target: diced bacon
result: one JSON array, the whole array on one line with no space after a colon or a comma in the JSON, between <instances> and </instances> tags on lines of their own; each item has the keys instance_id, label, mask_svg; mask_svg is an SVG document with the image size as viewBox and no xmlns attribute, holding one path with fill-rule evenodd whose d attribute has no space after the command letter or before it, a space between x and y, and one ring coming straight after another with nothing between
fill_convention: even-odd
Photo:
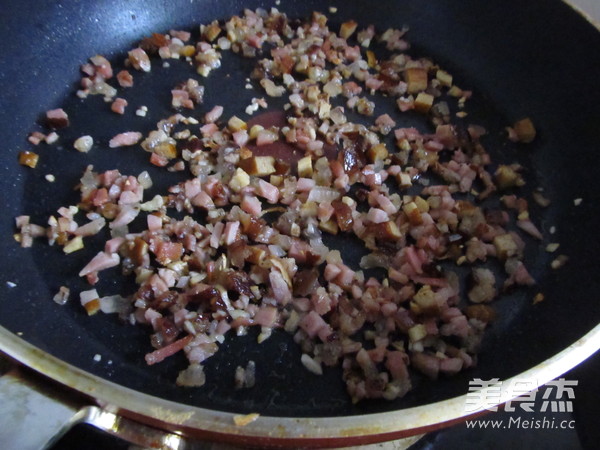
<instances>
[{"instance_id":1,"label":"diced bacon","mask_svg":"<svg viewBox=\"0 0 600 450\"><path fill-rule=\"evenodd\" d=\"M191 364L197 364L201 363L216 353L218 346L213 342L207 342L201 344L192 346L192 347L187 354L187 357ZM201 335L199 335L194 338L194 343L196 343Z\"/></svg>"},{"instance_id":2,"label":"diced bacon","mask_svg":"<svg viewBox=\"0 0 600 450\"><path fill-rule=\"evenodd\" d=\"M408 369L406 364L408 357L404 352L396 351L390 351L386 353L386 358L385 367L389 370L391 375L394 380L405 380L409 379Z\"/></svg>"},{"instance_id":3,"label":"diced bacon","mask_svg":"<svg viewBox=\"0 0 600 450\"><path fill-rule=\"evenodd\" d=\"M213 231L210 238L210 246L215 249L219 247L221 239L225 226L222 222L217 222L214 226Z\"/></svg>"},{"instance_id":4,"label":"diced bacon","mask_svg":"<svg viewBox=\"0 0 600 450\"><path fill-rule=\"evenodd\" d=\"M126 132L115 135L109 142L109 148L115 148L125 146L132 146L138 143L142 138L142 134L139 132Z\"/></svg>"},{"instance_id":5,"label":"diced bacon","mask_svg":"<svg viewBox=\"0 0 600 450\"><path fill-rule=\"evenodd\" d=\"M293 301L294 308L298 311L303 312L307 312L311 310L312 306L310 299L306 298L294 298Z\"/></svg>"},{"instance_id":6,"label":"diced bacon","mask_svg":"<svg viewBox=\"0 0 600 450\"><path fill-rule=\"evenodd\" d=\"M69 126L69 119L67 113L61 108L56 109L46 111L46 122L48 126L54 129L64 128Z\"/></svg>"},{"instance_id":7,"label":"diced bacon","mask_svg":"<svg viewBox=\"0 0 600 450\"><path fill-rule=\"evenodd\" d=\"M105 246L105 250L104 248L105 253L112 254L117 252L122 244L125 242L125 238L121 237L116 237L106 241Z\"/></svg>"},{"instance_id":8,"label":"diced bacon","mask_svg":"<svg viewBox=\"0 0 600 450\"><path fill-rule=\"evenodd\" d=\"M327 281L331 281L335 279L342 271L342 269L336 264L327 264L324 270L324 277Z\"/></svg>"},{"instance_id":9,"label":"diced bacon","mask_svg":"<svg viewBox=\"0 0 600 450\"><path fill-rule=\"evenodd\" d=\"M396 126L396 122L387 114L382 114L384 115L380 115L375 121L375 124L378 128L380 132L384 134L388 134L392 129L392 128Z\"/></svg>"},{"instance_id":10,"label":"diced bacon","mask_svg":"<svg viewBox=\"0 0 600 450\"><path fill-rule=\"evenodd\" d=\"M440 368L440 359L434 356L419 352L415 352L411 354L411 362L414 367L428 377L432 379L437 379Z\"/></svg>"},{"instance_id":11,"label":"diced bacon","mask_svg":"<svg viewBox=\"0 0 600 450\"><path fill-rule=\"evenodd\" d=\"M331 297L324 289L320 288L311 296L311 301L314 311L321 316L325 315L331 310L334 305Z\"/></svg>"},{"instance_id":12,"label":"diced bacon","mask_svg":"<svg viewBox=\"0 0 600 450\"><path fill-rule=\"evenodd\" d=\"M111 110L116 113L119 114L124 114L126 106L128 105L128 103L125 99L117 97L113 102L111 105Z\"/></svg>"},{"instance_id":13,"label":"diced bacon","mask_svg":"<svg viewBox=\"0 0 600 450\"><path fill-rule=\"evenodd\" d=\"M201 134L202 132L203 137L212 137L219 129L217 125L213 123L207 123L200 128Z\"/></svg>"},{"instance_id":14,"label":"diced bacon","mask_svg":"<svg viewBox=\"0 0 600 450\"><path fill-rule=\"evenodd\" d=\"M300 192L308 192L313 189L316 185L315 181L311 178L304 178L302 177L298 179L297 184L297 190Z\"/></svg>"},{"instance_id":15,"label":"diced bacon","mask_svg":"<svg viewBox=\"0 0 600 450\"><path fill-rule=\"evenodd\" d=\"M506 261L505 266L505 271L509 274L509 278L505 282L503 287L507 288L515 284L522 285L531 286L535 284L535 280L529 273L522 261L511 258Z\"/></svg>"},{"instance_id":16,"label":"diced bacon","mask_svg":"<svg viewBox=\"0 0 600 450\"><path fill-rule=\"evenodd\" d=\"M124 191L120 194L118 202L119 205L129 205L133 204L138 203L142 200L142 196L137 192L128 191Z\"/></svg>"},{"instance_id":17,"label":"diced bacon","mask_svg":"<svg viewBox=\"0 0 600 450\"><path fill-rule=\"evenodd\" d=\"M246 195L243 199L240 205L243 211L247 212L247 213L252 215L258 217L262 214L262 206L260 201L257 197Z\"/></svg>"},{"instance_id":18,"label":"diced bacon","mask_svg":"<svg viewBox=\"0 0 600 450\"><path fill-rule=\"evenodd\" d=\"M163 317L161 313L157 311L152 308L149 308L144 311L144 318L148 324L149 323L155 330L156 328L157 321Z\"/></svg>"},{"instance_id":19,"label":"diced bacon","mask_svg":"<svg viewBox=\"0 0 600 450\"><path fill-rule=\"evenodd\" d=\"M543 240L543 236L539 230L533 223L530 219L525 219L527 220L518 220L516 223L517 226L530 235L539 240Z\"/></svg>"},{"instance_id":20,"label":"diced bacon","mask_svg":"<svg viewBox=\"0 0 600 450\"><path fill-rule=\"evenodd\" d=\"M355 82L354 81L350 81L343 84L343 95L347 97L357 96L358 95L362 92L362 88Z\"/></svg>"},{"instance_id":21,"label":"diced bacon","mask_svg":"<svg viewBox=\"0 0 600 450\"><path fill-rule=\"evenodd\" d=\"M461 314L451 318L449 322L441 326L440 333L444 336L449 336L453 335L458 336L464 338L468 335L469 331L469 325L466 316Z\"/></svg>"},{"instance_id":22,"label":"diced bacon","mask_svg":"<svg viewBox=\"0 0 600 450\"><path fill-rule=\"evenodd\" d=\"M249 139L248 131L244 130L235 131L232 135L233 138L235 143L240 147L244 147L247 143Z\"/></svg>"},{"instance_id":23,"label":"diced bacon","mask_svg":"<svg viewBox=\"0 0 600 450\"><path fill-rule=\"evenodd\" d=\"M44 141L46 137L47 136L42 133L38 132L32 132L28 138L28 140L31 144L35 145L39 145L42 141Z\"/></svg>"},{"instance_id":24,"label":"diced bacon","mask_svg":"<svg viewBox=\"0 0 600 450\"><path fill-rule=\"evenodd\" d=\"M384 211L380 209L376 208L370 208L366 216L366 220L372 223L373 223L377 224L386 222L390 219L387 213Z\"/></svg>"},{"instance_id":25,"label":"diced bacon","mask_svg":"<svg viewBox=\"0 0 600 450\"><path fill-rule=\"evenodd\" d=\"M318 204L317 218L321 221L327 222L333 215L335 211L335 210L331 203L327 202L323 202Z\"/></svg>"},{"instance_id":26,"label":"diced bacon","mask_svg":"<svg viewBox=\"0 0 600 450\"><path fill-rule=\"evenodd\" d=\"M355 273L352 269L345 265L341 264L340 266L341 268L341 272L336 281L338 281L341 286L346 286L344 287L350 286L354 279L356 274Z\"/></svg>"},{"instance_id":27,"label":"diced bacon","mask_svg":"<svg viewBox=\"0 0 600 450\"><path fill-rule=\"evenodd\" d=\"M96 234L106 225L106 220L102 217L94 220L84 225L78 227L74 232L75 235L82 236L91 236Z\"/></svg>"},{"instance_id":28,"label":"diced bacon","mask_svg":"<svg viewBox=\"0 0 600 450\"><path fill-rule=\"evenodd\" d=\"M278 303L284 305L290 302L292 298L292 295L289 287L283 276L278 270L272 269L269 274L269 279L273 294Z\"/></svg>"},{"instance_id":29,"label":"diced bacon","mask_svg":"<svg viewBox=\"0 0 600 450\"><path fill-rule=\"evenodd\" d=\"M108 170L98 175L98 182L102 184L103 186L108 187L115 183L115 182L121 175L119 171L117 170Z\"/></svg>"},{"instance_id":30,"label":"diced bacon","mask_svg":"<svg viewBox=\"0 0 600 450\"><path fill-rule=\"evenodd\" d=\"M460 358L444 358L440 360L440 365L439 370L443 373L447 375L452 375L458 373L463 367L463 360Z\"/></svg>"},{"instance_id":31,"label":"diced bacon","mask_svg":"<svg viewBox=\"0 0 600 450\"><path fill-rule=\"evenodd\" d=\"M388 215L392 215L396 213L398 210L397 208L388 197L382 194L380 194L376 196L375 200L381 209L387 213Z\"/></svg>"},{"instance_id":32,"label":"diced bacon","mask_svg":"<svg viewBox=\"0 0 600 450\"><path fill-rule=\"evenodd\" d=\"M400 128L395 130L394 133L395 133L395 137L397 140L406 139L410 141L413 141L422 138L421 134L420 133L416 128L412 127L408 128Z\"/></svg>"},{"instance_id":33,"label":"diced bacon","mask_svg":"<svg viewBox=\"0 0 600 450\"><path fill-rule=\"evenodd\" d=\"M234 222L227 222L224 233L224 240L226 245L230 245L234 243L237 239L237 235L239 230L240 224L239 220Z\"/></svg>"},{"instance_id":34,"label":"diced bacon","mask_svg":"<svg viewBox=\"0 0 600 450\"><path fill-rule=\"evenodd\" d=\"M170 30L169 33L171 37L176 38L182 41L183 42L188 42L191 37L191 33L187 31L175 30Z\"/></svg>"},{"instance_id":35,"label":"diced bacon","mask_svg":"<svg viewBox=\"0 0 600 450\"><path fill-rule=\"evenodd\" d=\"M406 252L406 255L408 262L412 268L417 274L423 274L422 267L422 262L413 246L409 246L405 248Z\"/></svg>"},{"instance_id":36,"label":"diced bacon","mask_svg":"<svg viewBox=\"0 0 600 450\"><path fill-rule=\"evenodd\" d=\"M178 352L184 348L185 346L189 344L193 337L191 334L164 347L154 351L145 355L145 360L148 365L152 365L160 362Z\"/></svg>"},{"instance_id":37,"label":"diced bacon","mask_svg":"<svg viewBox=\"0 0 600 450\"><path fill-rule=\"evenodd\" d=\"M440 151L444 149L444 145L442 143L435 140L429 140L424 143L424 148L429 151L439 152Z\"/></svg>"},{"instance_id":38,"label":"diced bacon","mask_svg":"<svg viewBox=\"0 0 600 450\"><path fill-rule=\"evenodd\" d=\"M137 217L140 211L139 208L135 207L131 205L123 205L120 210L118 214L113 221L109 225L111 229L122 227L129 224Z\"/></svg>"},{"instance_id":39,"label":"diced bacon","mask_svg":"<svg viewBox=\"0 0 600 450\"><path fill-rule=\"evenodd\" d=\"M276 308L268 306L265 306L258 309L253 319L255 323L264 327L273 327L277 319L278 314Z\"/></svg>"},{"instance_id":40,"label":"diced bacon","mask_svg":"<svg viewBox=\"0 0 600 450\"><path fill-rule=\"evenodd\" d=\"M181 243L159 241L154 252L159 263L166 265L172 262L180 259L183 252L183 247Z\"/></svg>"},{"instance_id":41,"label":"diced bacon","mask_svg":"<svg viewBox=\"0 0 600 450\"><path fill-rule=\"evenodd\" d=\"M321 338L326 336L331 333L331 328L319 314L314 311L310 311L307 315L304 316L298 325L312 338L318 336Z\"/></svg>"},{"instance_id":42,"label":"diced bacon","mask_svg":"<svg viewBox=\"0 0 600 450\"><path fill-rule=\"evenodd\" d=\"M104 57L100 55L96 55L92 57L91 56L90 60L94 67L94 71L96 75L100 76L102 79L106 80L112 78L113 74L112 68L110 62Z\"/></svg>"},{"instance_id":43,"label":"diced bacon","mask_svg":"<svg viewBox=\"0 0 600 450\"><path fill-rule=\"evenodd\" d=\"M429 285L433 287L446 287L448 284L447 280L443 278L426 277L414 275L411 278L414 282L419 283L425 285Z\"/></svg>"},{"instance_id":44,"label":"diced bacon","mask_svg":"<svg viewBox=\"0 0 600 450\"><path fill-rule=\"evenodd\" d=\"M221 320L223 321L220 321L215 332L218 335L223 335L232 328L230 324L225 320Z\"/></svg>"},{"instance_id":45,"label":"diced bacon","mask_svg":"<svg viewBox=\"0 0 600 450\"><path fill-rule=\"evenodd\" d=\"M188 180L184 182L184 194L187 199L192 199L201 192L202 188L201 182L199 178L193 178L195 179Z\"/></svg>"},{"instance_id":46,"label":"diced bacon","mask_svg":"<svg viewBox=\"0 0 600 450\"><path fill-rule=\"evenodd\" d=\"M195 195L191 201L192 205L197 207L201 207L208 210L214 209L215 205L212 199L208 193L202 191Z\"/></svg>"},{"instance_id":47,"label":"diced bacon","mask_svg":"<svg viewBox=\"0 0 600 450\"><path fill-rule=\"evenodd\" d=\"M216 122L221 116L223 114L223 110L224 110L223 106L218 105L213 107L210 111L205 114L205 121L208 125L209 124Z\"/></svg>"},{"instance_id":48,"label":"diced bacon","mask_svg":"<svg viewBox=\"0 0 600 450\"><path fill-rule=\"evenodd\" d=\"M158 268L158 274L159 276L169 288L171 288L175 286L176 279L175 276L176 275L174 271L169 269L164 268L160 268L159 270Z\"/></svg>"},{"instance_id":49,"label":"diced bacon","mask_svg":"<svg viewBox=\"0 0 600 450\"><path fill-rule=\"evenodd\" d=\"M405 112L414 109L414 100L412 96L408 96L410 97L400 97L397 99L397 103L398 107L401 112Z\"/></svg>"},{"instance_id":50,"label":"diced bacon","mask_svg":"<svg viewBox=\"0 0 600 450\"><path fill-rule=\"evenodd\" d=\"M108 190L105 188L100 188L95 191L92 196L91 199L92 204L97 207L102 205L108 202L110 199L108 194Z\"/></svg>"},{"instance_id":51,"label":"diced bacon","mask_svg":"<svg viewBox=\"0 0 600 450\"><path fill-rule=\"evenodd\" d=\"M79 273L79 277L85 276L89 274L94 272L98 272L102 270L116 266L120 263L120 258L118 254L114 253L110 254L103 252L99 252Z\"/></svg>"},{"instance_id":52,"label":"diced bacon","mask_svg":"<svg viewBox=\"0 0 600 450\"><path fill-rule=\"evenodd\" d=\"M132 87L134 83L133 78L133 76L126 70L121 70L117 75L117 80L120 86L125 88L130 87Z\"/></svg>"},{"instance_id":53,"label":"diced bacon","mask_svg":"<svg viewBox=\"0 0 600 450\"><path fill-rule=\"evenodd\" d=\"M269 203L274 204L278 201L280 196L280 192L278 188L270 183L267 182L259 178L258 183L258 195L266 199Z\"/></svg>"},{"instance_id":54,"label":"diced bacon","mask_svg":"<svg viewBox=\"0 0 600 450\"><path fill-rule=\"evenodd\" d=\"M184 321L187 319L187 315L190 314L188 310L184 308L177 310L173 315L173 317L174 323L178 326L183 326Z\"/></svg>"},{"instance_id":55,"label":"diced bacon","mask_svg":"<svg viewBox=\"0 0 600 450\"><path fill-rule=\"evenodd\" d=\"M278 138L277 134L270 130L260 130L256 138L256 145L258 146L262 146L266 145L271 144L277 140Z\"/></svg>"},{"instance_id":56,"label":"diced bacon","mask_svg":"<svg viewBox=\"0 0 600 450\"><path fill-rule=\"evenodd\" d=\"M159 295L167 291L168 291L169 288L162 278L156 274L153 274L148 281L148 284L151 288L155 295Z\"/></svg>"},{"instance_id":57,"label":"diced bacon","mask_svg":"<svg viewBox=\"0 0 600 450\"><path fill-rule=\"evenodd\" d=\"M171 104L173 108L181 108L181 107L190 109L194 109L194 102L190 98L189 94L186 90L180 89L171 90L172 99Z\"/></svg>"},{"instance_id":58,"label":"diced bacon","mask_svg":"<svg viewBox=\"0 0 600 450\"><path fill-rule=\"evenodd\" d=\"M152 164L159 167L164 167L169 164L169 159L156 153L152 153L150 159L151 164Z\"/></svg>"},{"instance_id":59,"label":"diced bacon","mask_svg":"<svg viewBox=\"0 0 600 450\"><path fill-rule=\"evenodd\" d=\"M158 231L162 229L163 221L162 223L162 218L158 216L153 214L149 214L147 217L148 230L151 231Z\"/></svg>"},{"instance_id":60,"label":"diced bacon","mask_svg":"<svg viewBox=\"0 0 600 450\"><path fill-rule=\"evenodd\" d=\"M377 90L384 84L383 80L377 79L376 77L372 77L368 79L367 79L365 83L365 85L368 89ZM395 122L392 126L391 124L392 127L395 126Z\"/></svg>"},{"instance_id":61,"label":"diced bacon","mask_svg":"<svg viewBox=\"0 0 600 450\"><path fill-rule=\"evenodd\" d=\"M248 44L249 45L253 47L258 49L261 48L264 37L259 36L256 34L252 34L254 35L247 36L246 40Z\"/></svg>"},{"instance_id":62,"label":"diced bacon","mask_svg":"<svg viewBox=\"0 0 600 450\"><path fill-rule=\"evenodd\" d=\"M129 61L134 68L146 72L150 72L151 68L151 63L149 58L145 51L141 48L136 48L128 52Z\"/></svg>"}]
</instances>

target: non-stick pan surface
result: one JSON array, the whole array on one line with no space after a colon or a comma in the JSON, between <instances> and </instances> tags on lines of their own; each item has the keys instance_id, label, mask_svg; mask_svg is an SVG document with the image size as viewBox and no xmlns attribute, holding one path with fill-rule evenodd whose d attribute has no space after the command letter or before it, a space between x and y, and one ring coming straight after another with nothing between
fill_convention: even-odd
<instances>
[{"instance_id":1,"label":"non-stick pan surface","mask_svg":"<svg viewBox=\"0 0 600 450\"><path fill-rule=\"evenodd\" d=\"M147 331L121 323L112 315L88 317L75 299L61 308L51 298L63 283L77 292L87 286L74 275L98 248L90 245L86 251L65 258L60 249L41 244L22 250L12 238L15 215L30 214L33 222L41 222L60 205L78 201L72 189L87 163L99 170L118 168L124 173L136 173L149 168L145 152L106 148L108 139L118 132L131 129L146 132L154 128L156 120L169 114L169 91L173 73L190 76L190 69L174 64L168 72L157 66L150 76L136 79L136 90L128 99L132 108L148 105L151 120L129 115L129 119L98 112L109 107L98 97L84 102L73 96L79 78L78 65L99 52L116 63L143 36L172 29L197 29L197 25L240 13L245 8L272 7L274 2L164 1L67 1L35 2L4 0L0 23L2 51L0 70L0 125L2 141L0 184L3 212L0 221L0 324L46 352L95 375L135 390L181 403L229 412L255 412L275 416L337 416L389 411L438 401L465 393L470 378L506 378L538 364L580 338L600 321L598 301L600 241L596 234L600 226L598 175L600 168L600 33L561 1L423 1L332 2L339 10L329 18L333 28L352 17L362 25L375 24L378 30L408 25L412 54L429 56L453 73L459 86L474 91L473 101L468 104L469 122L484 125L490 132L483 142L497 161L520 161L527 169L531 188L542 187L552 202L545 210L532 205L532 214L545 235L545 243L527 242L531 249L526 260L539 285L504 296L496 304L500 315L486 336L477 368L436 382L414 378L415 390L395 402L367 402L351 405L337 369L326 370L322 378L307 372L299 362L300 351L283 331L258 346L255 331L242 338L229 339L206 364L208 384L196 390L175 387L176 372L186 366L183 357L176 356L154 366L146 366L143 355L150 350ZM227 114L241 113L253 95L243 91L244 80L251 63L236 58L224 60L224 66L207 79L206 109L215 104L225 105ZM45 110L63 106L71 116L73 125L62 134L59 148L39 148L40 164L34 171L17 165L17 152L30 147L25 138ZM502 128L525 116L531 117L539 131L535 142L527 146L507 144ZM292 17L305 18L314 10L327 11L329 2L283 0L278 7ZM233 390L233 372L251 359L257 362L257 386L251 390ZM560 253L570 256L567 266L555 272L548 267L554 256L543 251L546 242L560 242ZM73 140L81 134L92 134L98 143L89 155L78 154L70 148ZM100 288L105 293L126 291L116 270L103 273ZM164 183L181 181L181 175L150 172ZM543 292L546 300L534 306L531 301L537 292ZM58 181L49 184L43 175L53 173ZM400 125L413 120L395 113Z\"/></svg>"}]
</instances>

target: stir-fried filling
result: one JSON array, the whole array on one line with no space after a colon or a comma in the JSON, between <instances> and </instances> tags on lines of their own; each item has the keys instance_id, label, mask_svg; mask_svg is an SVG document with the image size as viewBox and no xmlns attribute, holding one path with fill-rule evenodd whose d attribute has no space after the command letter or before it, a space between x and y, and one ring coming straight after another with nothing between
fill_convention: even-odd
<instances>
[{"instance_id":1,"label":"stir-fried filling","mask_svg":"<svg viewBox=\"0 0 600 450\"><path fill-rule=\"evenodd\" d=\"M79 293L86 312L119 313L124 319L150 327L153 350L146 355L147 364L156 364L182 350L191 364L176 377L181 386L200 386L206 382L201 363L217 352L229 329L243 335L250 326L260 326L259 344L278 327L291 334L303 351L301 362L311 372L321 375L324 366L341 366L351 399L400 397L411 389L410 367L431 378L453 374L473 366L484 329L496 316L490 303L509 287L535 284L523 262L524 242L516 228L540 240L544 237L530 219L526 200L513 194L526 182L519 164L494 166L480 139L485 129L451 119L467 115L462 109L471 93L455 86L452 75L427 58L414 58L407 53L406 30L388 29L377 36L373 25L361 30L355 21L343 23L337 33L327 26L327 17L315 12L307 22L291 21L275 9L259 10L201 27L201 40L192 44L188 32L175 31L146 38L126 55L129 69L116 74L117 88L108 83L114 77L110 61L97 55L81 68L85 75L79 97L100 93L112 102L111 110L122 115L127 104L116 92L133 86L136 72L149 72L158 60L185 59L194 64L199 75L206 76L220 66L221 52L230 51L257 61L253 76L268 97L288 99L283 112L271 111L247 121L225 114L226 107L209 104L196 120L194 110L204 103L204 87L194 78L172 84L171 107L192 112L188 118L179 112L160 121L149 135L129 130L111 138L108 147L137 146L150 153L150 164L189 175L160 196L143 197L153 183L146 171L134 177L115 170L98 173L88 166L80 181L81 203L59 209L44 228L30 223L27 215L17 218L18 238L25 248L42 235L71 253L83 248L85 237L104 232L111 234L104 247L78 274L94 286L103 270L120 265L124 274L135 278L139 288L132 296L100 295L95 288ZM361 244L366 250L358 268L349 262L344 250L331 249L326 243L332 234ZM413 109L431 122L434 132L398 126L404 113ZM509 129L509 138L528 143L536 137L532 122L527 118ZM255 365L237 368L234 383L239 388L251 388L255 382ZM376 113L379 93L394 100L398 109L396 116ZM49 126L57 129L70 124L63 109L47 112ZM484 264L494 258L506 269L503 282ZM86 153L96 144L90 135L76 140L75 149ZM466 286L462 288L456 266L472 266ZM269 107L265 98L254 98L246 113ZM502 206L484 207L481 202L492 197L501 198ZM143 232L129 232L131 222L144 220ZM347 118L355 112L370 122L370 127ZM65 286L54 299L63 304L70 292ZM371 49L377 41L386 51L384 58ZM395 145L384 142L387 135L394 137ZM367 275L374 268L381 277ZM88 222L79 223L82 211Z\"/></svg>"}]
</instances>

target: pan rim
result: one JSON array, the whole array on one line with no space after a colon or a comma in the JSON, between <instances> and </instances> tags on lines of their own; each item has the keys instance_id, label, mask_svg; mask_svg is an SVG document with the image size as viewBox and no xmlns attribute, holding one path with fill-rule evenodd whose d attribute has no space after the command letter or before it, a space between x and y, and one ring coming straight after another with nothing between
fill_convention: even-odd
<instances>
[{"instance_id":1,"label":"pan rim","mask_svg":"<svg viewBox=\"0 0 600 450\"><path fill-rule=\"evenodd\" d=\"M460 422L487 412L482 405L474 411L465 411L467 394L438 402L389 412L349 416L315 418L262 416L257 420L243 427L233 424L236 414L187 405L156 397L116 384L71 365L45 352L0 326L0 350L26 366L59 383L92 398L106 410L146 421L157 427L191 437L204 433L240 441L246 439L265 439L272 442L322 442L333 441L337 443L368 439L372 442L394 439L420 434L427 431ZM560 352L522 373L505 380L504 386L517 379L531 380L539 387L569 371L600 349L600 323L586 334ZM501 396L494 403L499 406L517 396L503 388Z\"/></svg>"},{"instance_id":2,"label":"pan rim","mask_svg":"<svg viewBox=\"0 0 600 450\"><path fill-rule=\"evenodd\" d=\"M75 367L44 352L0 326L0 350L32 369L62 384L96 399L107 409L150 419L168 429L181 430L183 434L193 434L193 430L209 430L218 434L237 435L250 438L270 436L273 440L306 439L350 439L368 435L375 436L405 436L417 434L442 424L451 424L485 412L481 410L467 414L463 411L467 394L436 403L384 413L329 418L263 417L245 427L236 427L233 423L234 414L181 404L142 393L116 384ZM562 351L509 380L526 376L536 377L540 386L565 373L600 349L600 325L596 325L592 330ZM594 21L570 0L561 0L585 18L600 32L600 22ZM499 405L511 399L508 393L503 393ZM432 413L423 409L432 409Z\"/></svg>"}]
</instances>

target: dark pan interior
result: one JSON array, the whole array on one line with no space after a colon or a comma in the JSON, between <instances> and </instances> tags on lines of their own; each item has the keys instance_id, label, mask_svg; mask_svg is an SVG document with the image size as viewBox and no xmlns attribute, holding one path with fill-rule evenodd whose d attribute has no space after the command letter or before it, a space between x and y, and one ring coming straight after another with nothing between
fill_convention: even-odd
<instances>
[{"instance_id":1,"label":"dark pan interior","mask_svg":"<svg viewBox=\"0 0 600 450\"><path fill-rule=\"evenodd\" d=\"M471 378L510 377L544 360L578 339L600 321L598 243L596 233L600 226L598 176L600 165L600 33L561 1L473 0L450 2L441 0L419 1L338 2L338 12L329 18L334 25L354 17L362 25L375 24L378 30L408 25L413 54L431 57L452 73L460 86L474 91L474 100L468 103L469 121L483 125L490 131L484 143L497 161L518 161L527 167L531 187L541 186L553 203L544 210L532 207L534 221L540 225L546 240L541 244L529 240L528 264L539 286L507 295L496 303L500 317L486 335L478 367L458 376L434 382L415 378L416 389L399 401L350 404L338 370L326 370L322 378L311 374L300 365L300 351L285 333L278 333L258 346L255 331L242 338L229 339L206 365L208 383L200 389L175 388L174 379L186 363L178 356L148 368L142 356L150 349L147 331L120 323L114 316L87 317L76 300L61 308L50 299L62 283L77 291L87 286L73 276L98 249L92 246L65 259L60 249L41 244L22 251L12 238L15 215L31 214L34 222L40 222L65 202L75 203L78 197L72 190L87 163L99 170L118 168L124 173L136 174L148 167L146 153L129 149L107 149L107 140L118 132L129 130L150 131L156 121L133 116L131 109L147 104L152 119L170 114L166 71L157 67L149 77L136 77L136 90L131 93L128 119L105 113L108 107L99 97L83 102L74 96L81 63L98 52L117 62L143 36L172 29L197 29L198 24L240 13L243 8L272 7L274 2L165 1L27 2L5 0L0 18L0 40L4 45L0 74L0 128L3 138L0 165L0 189L4 211L0 219L0 254L4 257L0 271L0 324L41 349L91 373L136 390L182 403L220 410L286 416L329 416L388 411L440 400L464 393ZM224 104L228 115L242 112L253 94L242 90L250 62L235 58L224 61L224 67L209 75L205 105L198 109L199 115L214 104ZM62 106L69 111L73 125L61 135L62 148L40 147L41 163L34 171L17 165L17 151L29 148L26 137L45 110ZM533 119L539 136L531 146L507 145L502 128L527 115ZM237 392L232 387L235 367L252 359L257 363L257 387ZM283 1L279 8L292 17L307 17L312 10L328 11L323 1ZM552 257L543 250L547 242L561 242L560 252L570 256L568 264L558 272L548 268ZM85 157L69 148L74 138L91 133L99 144ZM99 289L108 294L120 289L117 271L106 271ZM157 170L150 172L163 183L177 182L181 176ZM193 74L183 65L172 64L169 74L181 73L182 79ZM400 125L411 124L411 116L394 115ZM532 298L540 290L546 299L533 307ZM57 175L55 184L43 180L46 173ZM574 198L583 198L581 206L574 206ZM10 289L8 280L18 285Z\"/></svg>"}]
</instances>

